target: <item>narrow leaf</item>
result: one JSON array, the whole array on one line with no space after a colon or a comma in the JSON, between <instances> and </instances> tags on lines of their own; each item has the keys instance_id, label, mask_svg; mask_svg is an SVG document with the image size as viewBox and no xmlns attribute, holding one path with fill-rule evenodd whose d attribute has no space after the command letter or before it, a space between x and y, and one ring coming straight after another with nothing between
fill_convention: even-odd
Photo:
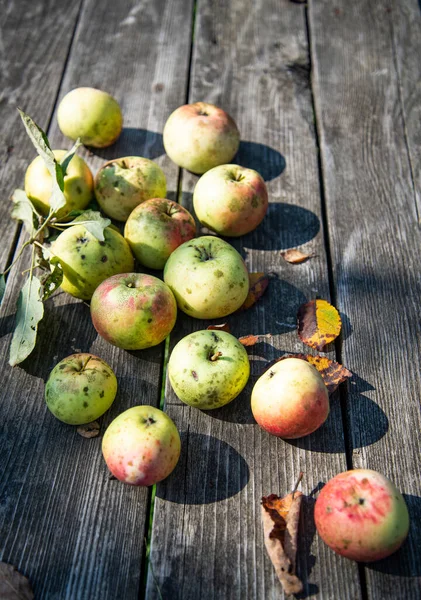
<instances>
[{"instance_id":1,"label":"narrow leaf","mask_svg":"<svg viewBox=\"0 0 421 600\"><path fill-rule=\"evenodd\" d=\"M312 257L313 255L306 254L299 250L295 249L291 249L280 253L282 257L289 263L294 264L299 264L303 262Z\"/></svg>"},{"instance_id":2,"label":"narrow leaf","mask_svg":"<svg viewBox=\"0 0 421 600\"><path fill-rule=\"evenodd\" d=\"M29 580L23 575L17 571L16 567L4 562L0 562L0 598L3 600L33 600L34 596Z\"/></svg>"},{"instance_id":3,"label":"narrow leaf","mask_svg":"<svg viewBox=\"0 0 421 600\"><path fill-rule=\"evenodd\" d=\"M23 222L26 230L31 236L39 226L39 216L32 203L26 195L24 191L20 189L16 189L12 194L13 208L11 214L12 218Z\"/></svg>"},{"instance_id":4,"label":"narrow leaf","mask_svg":"<svg viewBox=\"0 0 421 600\"><path fill-rule=\"evenodd\" d=\"M72 221L67 223L63 223L57 224L61 227L65 227L75 225L77 224L82 225L95 237L100 241L104 241L104 229L112 224L110 218L104 218L98 211L87 210L78 216Z\"/></svg>"},{"instance_id":5,"label":"narrow leaf","mask_svg":"<svg viewBox=\"0 0 421 600\"><path fill-rule=\"evenodd\" d=\"M6 282L5 275L2 273L0 276L0 307L1 305L5 294L6 288Z\"/></svg>"},{"instance_id":6,"label":"narrow leaf","mask_svg":"<svg viewBox=\"0 0 421 600\"><path fill-rule=\"evenodd\" d=\"M337 337L341 330L341 319L338 310L325 300L317 299L304 304L299 307L297 316L298 322L298 334L301 340L307 345L320 351Z\"/></svg>"},{"instance_id":7,"label":"narrow leaf","mask_svg":"<svg viewBox=\"0 0 421 600\"><path fill-rule=\"evenodd\" d=\"M249 273L249 292L247 297L242 306L237 310L240 311L247 310L253 306L261 297L265 292L267 288L269 283L269 278L267 274L261 273Z\"/></svg>"},{"instance_id":8,"label":"narrow leaf","mask_svg":"<svg viewBox=\"0 0 421 600\"><path fill-rule=\"evenodd\" d=\"M222 323L224 324L213 325L209 325L207 328L207 330L215 330L224 331L229 333L231 332L230 327L228 323Z\"/></svg>"},{"instance_id":9,"label":"narrow leaf","mask_svg":"<svg viewBox=\"0 0 421 600\"><path fill-rule=\"evenodd\" d=\"M44 310L43 304L41 300L41 283L37 277L33 276L28 278L19 295L16 317L16 323L11 345L9 364L13 366L17 365L27 358L34 348L36 341L36 337L39 323L43 316Z\"/></svg>"},{"instance_id":10,"label":"narrow leaf","mask_svg":"<svg viewBox=\"0 0 421 600\"><path fill-rule=\"evenodd\" d=\"M41 280L43 288L43 293L42 300L44 301L48 299L58 288L61 284L63 280L63 269L59 261L58 257L52 257L49 261L52 269L51 272L46 274Z\"/></svg>"},{"instance_id":11,"label":"narrow leaf","mask_svg":"<svg viewBox=\"0 0 421 600\"><path fill-rule=\"evenodd\" d=\"M251 346L255 345L258 341L258 336L254 335L249 335L238 338L238 341L244 346Z\"/></svg>"},{"instance_id":12,"label":"narrow leaf","mask_svg":"<svg viewBox=\"0 0 421 600\"><path fill-rule=\"evenodd\" d=\"M66 175L68 166L70 162L75 154L77 150L82 144L82 143L79 137L73 146L65 155L61 161L60 164L62 171L63 177Z\"/></svg>"}]
</instances>

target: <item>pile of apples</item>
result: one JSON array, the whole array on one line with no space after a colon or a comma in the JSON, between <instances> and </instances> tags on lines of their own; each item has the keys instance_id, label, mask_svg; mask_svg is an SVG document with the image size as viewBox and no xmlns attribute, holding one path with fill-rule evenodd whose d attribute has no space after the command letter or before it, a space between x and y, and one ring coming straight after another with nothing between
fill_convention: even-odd
<instances>
[{"instance_id":1,"label":"pile of apples","mask_svg":"<svg viewBox=\"0 0 421 600\"><path fill-rule=\"evenodd\" d=\"M134 155L105 162L94 178L83 159L75 155L68 168L64 190L67 201L61 215L86 208L94 195L102 211L114 221L124 222L124 237L113 224L104 230L104 241L99 241L81 223L70 227L58 236L51 249L62 265L64 276L61 288L77 298L90 301L92 323L99 334L112 345L129 350L139 350L160 344L173 329L179 310L197 319L219 319L239 310L249 293L248 271L240 254L227 242L213 234L196 238L196 221L184 207L165 198L167 192L164 172L151 160ZM258 172L231 163L241 142L235 121L221 108L201 102L179 107L167 120L163 133L164 147L169 157L179 166L200 175L193 196L194 211L200 223L222 237L236 237L252 231L262 222L269 204L265 182ZM338 475L325 486L316 502L315 523L321 536L336 552L357 560L375 560L394 552L403 542L410 526L407 509L401 494L389 480L374 471L356 470ZM251 372L246 348L231 334L217 330L200 330L185 337L173 348L168 365L169 380L177 396L187 404L200 409L216 409L232 401L244 388ZM116 417L103 436L102 450L107 465L116 478L132 485L152 485L173 472L180 454L180 437L174 422L163 412L151 406L135 406ZM325 422L329 413L328 391L317 369L304 360L289 358L275 364L259 378L252 391L251 404L255 419L268 433L284 438L296 438L311 434ZM109 409L117 392L117 380L110 366L92 354L76 354L63 359L52 371L46 385L47 406L59 420L74 425L90 423ZM77 88L65 96L58 109L58 124L65 135L94 147L107 147L119 137L123 121L119 105L108 93L90 88ZM48 213L52 179L39 157L27 169L24 190L40 212ZM163 279L135 271L134 258L147 269L163 270ZM65 151L56 150L55 157L61 159Z\"/></svg>"}]
</instances>

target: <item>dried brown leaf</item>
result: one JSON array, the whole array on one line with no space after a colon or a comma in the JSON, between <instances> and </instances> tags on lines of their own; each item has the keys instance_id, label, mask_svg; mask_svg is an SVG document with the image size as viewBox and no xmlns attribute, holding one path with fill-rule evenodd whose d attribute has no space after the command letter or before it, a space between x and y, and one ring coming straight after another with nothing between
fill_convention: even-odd
<instances>
[{"instance_id":1,"label":"dried brown leaf","mask_svg":"<svg viewBox=\"0 0 421 600\"><path fill-rule=\"evenodd\" d=\"M0 562L0 596L1 600L32 600L34 596L28 579L17 571L15 567L4 562Z\"/></svg>"},{"instance_id":2,"label":"dried brown leaf","mask_svg":"<svg viewBox=\"0 0 421 600\"><path fill-rule=\"evenodd\" d=\"M341 330L341 319L338 310L325 300L317 299L304 304L299 307L297 316L298 324L298 334L301 340L307 345L320 351L337 337Z\"/></svg>"},{"instance_id":3,"label":"dried brown leaf","mask_svg":"<svg viewBox=\"0 0 421 600\"><path fill-rule=\"evenodd\" d=\"M254 335L246 335L248 336L243 336L239 338L238 339L240 343L244 346L251 346L255 345L258 341L258 336Z\"/></svg>"},{"instance_id":4,"label":"dried brown leaf","mask_svg":"<svg viewBox=\"0 0 421 600\"><path fill-rule=\"evenodd\" d=\"M100 431L100 427L99 422L95 421L90 423L78 426L77 430L78 434L85 438L90 438L97 437Z\"/></svg>"},{"instance_id":5,"label":"dried brown leaf","mask_svg":"<svg viewBox=\"0 0 421 600\"><path fill-rule=\"evenodd\" d=\"M228 323L222 323L224 324L213 325L209 325L207 328L207 330L213 330L224 331L229 333L231 332L230 327Z\"/></svg>"},{"instance_id":6,"label":"dried brown leaf","mask_svg":"<svg viewBox=\"0 0 421 600\"><path fill-rule=\"evenodd\" d=\"M269 282L269 276L264 273L258 272L256 273L249 273L249 292L242 306L238 310L238 312L251 308L261 297L265 292L268 286Z\"/></svg>"},{"instance_id":7,"label":"dried brown leaf","mask_svg":"<svg viewBox=\"0 0 421 600\"><path fill-rule=\"evenodd\" d=\"M301 263L314 256L315 255L312 255L306 254L299 250L295 249L291 249L280 253L283 258L289 263L293 264L297 264Z\"/></svg>"},{"instance_id":8,"label":"dried brown leaf","mask_svg":"<svg viewBox=\"0 0 421 600\"><path fill-rule=\"evenodd\" d=\"M338 362L334 361L327 357L318 355L317 356L300 354L295 354L293 355L289 355L283 356L273 361L268 365L266 370L275 363L291 357L305 360L314 366L319 371L328 390L329 394L332 394L337 389L339 385L347 379L352 377L352 372Z\"/></svg>"}]
</instances>

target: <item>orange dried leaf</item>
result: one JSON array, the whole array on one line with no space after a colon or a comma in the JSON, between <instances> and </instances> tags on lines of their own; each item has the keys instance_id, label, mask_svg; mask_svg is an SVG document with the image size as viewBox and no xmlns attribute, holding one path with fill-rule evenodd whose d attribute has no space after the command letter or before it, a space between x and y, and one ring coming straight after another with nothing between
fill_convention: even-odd
<instances>
[{"instance_id":1,"label":"orange dried leaf","mask_svg":"<svg viewBox=\"0 0 421 600\"><path fill-rule=\"evenodd\" d=\"M303 493L295 491L282 498L274 494L262 498L262 516L265 545L269 556L286 595L300 593L303 588L302 583L295 573L299 517Z\"/></svg>"},{"instance_id":2,"label":"orange dried leaf","mask_svg":"<svg viewBox=\"0 0 421 600\"><path fill-rule=\"evenodd\" d=\"M240 311L246 310L250 308L259 300L266 290L269 283L269 276L263 273L258 272L256 273L249 273L249 292L242 306L237 310Z\"/></svg>"},{"instance_id":3,"label":"orange dried leaf","mask_svg":"<svg viewBox=\"0 0 421 600\"><path fill-rule=\"evenodd\" d=\"M244 346L251 346L255 345L258 341L258 336L254 335L249 335L247 336L243 336L239 338L238 339L240 343Z\"/></svg>"},{"instance_id":4,"label":"orange dried leaf","mask_svg":"<svg viewBox=\"0 0 421 600\"><path fill-rule=\"evenodd\" d=\"M100 427L99 422L95 421L90 423L78 426L77 431L78 434L85 438L90 438L97 437L100 431Z\"/></svg>"},{"instance_id":5,"label":"orange dried leaf","mask_svg":"<svg viewBox=\"0 0 421 600\"><path fill-rule=\"evenodd\" d=\"M34 597L29 581L25 576L18 572L14 566L0 561L0 598L3 600L32 600Z\"/></svg>"},{"instance_id":6,"label":"orange dried leaf","mask_svg":"<svg viewBox=\"0 0 421 600\"><path fill-rule=\"evenodd\" d=\"M230 327L228 323L222 323L224 324L213 325L209 325L207 328L207 330L213 330L224 331L229 333L231 332Z\"/></svg>"},{"instance_id":7,"label":"orange dried leaf","mask_svg":"<svg viewBox=\"0 0 421 600\"><path fill-rule=\"evenodd\" d=\"M337 337L341 330L341 319L338 310L325 300L318 299L309 302L300 306L297 317L298 321L298 334L301 340L307 345L320 351Z\"/></svg>"},{"instance_id":8,"label":"orange dried leaf","mask_svg":"<svg viewBox=\"0 0 421 600\"><path fill-rule=\"evenodd\" d=\"M283 258L288 262L292 264L298 264L303 262L312 257L313 255L306 254L296 249L291 249L280 253Z\"/></svg>"}]
</instances>

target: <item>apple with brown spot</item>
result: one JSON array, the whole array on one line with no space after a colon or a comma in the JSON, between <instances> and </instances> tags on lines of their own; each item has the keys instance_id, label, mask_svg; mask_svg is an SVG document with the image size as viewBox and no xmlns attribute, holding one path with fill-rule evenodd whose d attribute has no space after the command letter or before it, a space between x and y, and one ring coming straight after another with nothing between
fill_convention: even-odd
<instances>
[{"instance_id":1,"label":"apple with brown spot","mask_svg":"<svg viewBox=\"0 0 421 600\"><path fill-rule=\"evenodd\" d=\"M268 194L264 180L257 171L232 164L224 164L207 171L198 181L194 190L193 201L196 216L203 225L223 236L236 237L249 233L259 225L267 212L268 204Z\"/></svg>"},{"instance_id":2,"label":"apple with brown spot","mask_svg":"<svg viewBox=\"0 0 421 600\"><path fill-rule=\"evenodd\" d=\"M110 277L97 287L92 297L90 308L93 325L99 334L110 343L118 347L128 350L138 350L154 346L160 343L169 335L175 324L177 313L177 306L173 294L167 285L159 279L153 276L139 273L127 273Z\"/></svg>"},{"instance_id":3,"label":"apple with brown spot","mask_svg":"<svg viewBox=\"0 0 421 600\"><path fill-rule=\"evenodd\" d=\"M163 134L163 142L166 152L173 162L179 166L197 174L202 174L216 166L231 162L238 150L240 141L240 135L236 124L229 114L215 105L203 102L198 102L193 104L187 104L179 107L169 117L164 127Z\"/></svg>"},{"instance_id":4,"label":"apple with brown spot","mask_svg":"<svg viewBox=\"0 0 421 600\"><path fill-rule=\"evenodd\" d=\"M407 536L409 528L409 514L402 495L391 481L383 475L373 470L365 469L356 469L339 474L333 478L322 488L315 505L315 522L318 533L326 544L339 554L353 560L365 562L380 560L394 553L402 544Z\"/></svg>"},{"instance_id":5,"label":"apple with brown spot","mask_svg":"<svg viewBox=\"0 0 421 600\"><path fill-rule=\"evenodd\" d=\"M133 407L127 410L114 419L105 432L102 444L102 450L105 461L110 471L118 480L132 485L145 486L150 486L166 478L174 469L180 456L181 444L179 433L174 423L167 414L160 410L151 406L142 405Z\"/></svg>"},{"instance_id":6,"label":"apple with brown spot","mask_svg":"<svg viewBox=\"0 0 421 600\"><path fill-rule=\"evenodd\" d=\"M304 360L293 358L287 358L276 363L258 379L252 391L251 404L253 415L259 425L270 434L287 439L299 438L310 434L320 427L328 417L329 411L329 398L327 388L320 374L314 366Z\"/></svg>"}]
</instances>

